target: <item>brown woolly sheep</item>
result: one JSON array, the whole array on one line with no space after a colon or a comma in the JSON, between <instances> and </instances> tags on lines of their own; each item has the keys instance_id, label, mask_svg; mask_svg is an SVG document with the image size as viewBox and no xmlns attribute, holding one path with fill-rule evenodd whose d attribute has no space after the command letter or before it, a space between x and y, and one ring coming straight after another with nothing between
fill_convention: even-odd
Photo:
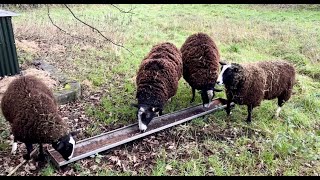
<instances>
[{"instance_id":1,"label":"brown woolly sheep","mask_svg":"<svg viewBox=\"0 0 320 180\"><path fill-rule=\"evenodd\" d=\"M201 96L204 107L208 107L210 102L213 98L215 96L214 91L220 92L221 90L214 89L219 72L219 66L220 56L219 51L216 45L209 35L202 33L198 33L192 35L188 37L182 46L181 49L183 65L183 76L187 83L191 86L192 90L192 98L190 102L191 104L195 98L195 91L196 89L201 91Z\"/></svg>"},{"instance_id":2,"label":"brown woolly sheep","mask_svg":"<svg viewBox=\"0 0 320 180\"><path fill-rule=\"evenodd\" d=\"M233 102L240 105L247 105L248 111L247 122L250 123L251 121L252 108L259 106L263 99L268 100L278 98L278 108L274 116L278 118L281 108L284 103L290 99L292 92L293 86L295 82L295 70L294 66L287 62L283 61L264 61L262 62L257 62L253 63L241 64L234 63L228 64L221 62L219 63L222 65L221 70L222 69L217 81L217 84L223 84L225 85L227 100L228 101L226 110L228 115L230 115L230 103Z\"/></svg>"},{"instance_id":3,"label":"brown woolly sheep","mask_svg":"<svg viewBox=\"0 0 320 180\"><path fill-rule=\"evenodd\" d=\"M30 154L32 150L32 144L39 143L40 147L39 148L40 152L39 156L39 160L44 160L44 154L42 144L45 143L51 143L55 150L56 150L61 154L64 159L68 160L73 156L75 141L73 137L76 133L69 133L67 125L61 118L58 113L57 103L51 90L42 82L34 76L21 76L10 83L3 97L1 104L1 108L4 116L11 126L14 137L14 142L12 148L12 153L15 153L17 146L17 141L25 143L28 152L23 157L28 160L30 159Z\"/></svg>"},{"instance_id":4,"label":"brown woolly sheep","mask_svg":"<svg viewBox=\"0 0 320 180\"><path fill-rule=\"evenodd\" d=\"M134 104L132 105L138 108L137 116L138 118L139 129L143 131L147 130L147 126L156 114L162 115L162 111L165 104L168 100L176 94L178 87L178 82L182 75L182 63L181 54L177 47L171 43L165 42L154 46L146 57L142 61L138 70L136 80L137 88L137 92L136 97L138 101L138 104Z\"/></svg>"}]
</instances>

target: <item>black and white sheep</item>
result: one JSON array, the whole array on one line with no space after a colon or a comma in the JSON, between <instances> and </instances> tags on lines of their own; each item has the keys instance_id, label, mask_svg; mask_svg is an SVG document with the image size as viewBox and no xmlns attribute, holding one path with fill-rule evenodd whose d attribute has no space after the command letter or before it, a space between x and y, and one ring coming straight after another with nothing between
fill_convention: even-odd
<instances>
[{"instance_id":1,"label":"black and white sheep","mask_svg":"<svg viewBox=\"0 0 320 180\"><path fill-rule=\"evenodd\" d=\"M215 89L216 81L219 74L219 66L220 56L219 51L216 45L210 36L204 33L197 33L188 37L180 49L182 54L183 68L183 76L187 83L191 86L192 90L192 95L191 104L195 98L195 91L196 89L201 91L201 95L202 101L204 106L207 107L215 95L213 91L219 92L223 90Z\"/></svg>"},{"instance_id":2,"label":"black and white sheep","mask_svg":"<svg viewBox=\"0 0 320 180\"><path fill-rule=\"evenodd\" d=\"M217 84L224 84L226 91L227 101L227 106L226 110L228 115L230 115L230 103L233 102L240 105L247 105L248 111L247 122L250 123L251 121L251 116L253 108L259 106L262 100L266 99L267 100L278 98L278 108L274 116L278 118L281 108L285 102L289 100L291 96L293 87L295 83L295 69L293 65L287 62L283 61L263 61L260 62L241 64L234 63L228 64L220 62L221 66L221 72L218 77Z\"/></svg>"},{"instance_id":3,"label":"black and white sheep","mask_svg":"<svg viewBox=\"0 0 320 180\"><path fill-rule=\"evenodd\" d=\"M132 104L138 108L137 116L138 118L139 129L143 131L147 130L147 126L150 122L157 114L162 116L162 111L164 106L168 101L172 97L176 94L178 87L178 82L182 75L182 62L181 53L175 45L171 43L167 42L165 43L161 43L154 46L146 57L142 61L138 70L136 80L137 90L136 97L138 101L138 104Z\"/></svg>"},{"instance_id":4,"label":"black and white sheep","mask_svg":"<svg viewBox=\"0 0 320 180\"><path fill-rule=\"evenodd\" d=\"M23 157L28 160L30 159L30 154L32 150L32 144L40 144L39 151L40 149L39 159L44 161L43 143L51 143L54 149L60 153L64 159L69 160L73 155L75 145L75 141L73 137L76 134L73 132L69 133L67 125L58 114L58 106L53 94L49 88L35 76L20 76L9 84L8 88L4 94L1 104L1 108L4 116L11 126L14 138L14 142L12 146L12 153L15 153L18 141L25 143L28 152Z\"/></svg>"}]
</instances>

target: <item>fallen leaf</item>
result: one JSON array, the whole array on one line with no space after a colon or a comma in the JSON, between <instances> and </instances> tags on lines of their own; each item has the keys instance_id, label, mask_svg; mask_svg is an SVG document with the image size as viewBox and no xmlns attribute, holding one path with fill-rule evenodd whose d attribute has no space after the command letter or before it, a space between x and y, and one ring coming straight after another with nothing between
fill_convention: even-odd
<instances>
[{"instance_id":1,"label":"fallen leaf","mask_svg":"<svg viewBox=\"0 0 320 180\"><path fill-rule=\"evenodd\" d=\"M119 159L120 158L116 156L112 156L108 159L111 160L113 162L117 162Z\"/></svg>"},{"instance_id":2,"label":"fallen leaf","mask_svg":"<svg viewBox=\"0 0 320 180\"><path fill-rule=\"evenodd\" d=\"M96 165L94 165L90 167L92 170L95 170L99 167Z\"/></svg>"},{"instance_id":3,"label":"fallen leaf","mask_svg":"<svg viewBox=\"0 0 320 180\"><path fill-rule=\"evenodd\" d=\"M36 166L35 165L31 163L29 166L29 169L32 171L36 170Z\"/></svg>"},{"instance_id":4,"label":"fallen leaf","mask_svg":"<svg viewBox=\"0 0 320 180\"><path fill-rule=\"evenodd\" d=\"M63 117L62 120L64 121L66 121L70 118L66 117Z\"/></svg>"},{"instance_id":5,"label":"fallen leaf","mask_svg":"<svg viewBox=\"0 0 320 180\"><path fill-rule=\"evenodd\" d=\"M165 169L168 170L172 170L172 166L170 165L166 165Z\"/></svg>"},{"instance_id":6,"label":"fallen leaf","mask_svg":"<svg viewBox=\"0 0 320 180\"><path fill-rule=\"evenodd\" d=\"M305 163L306 166L311 168L313 166L309 164L310 163Z\"/></svg>"}]
</instances>

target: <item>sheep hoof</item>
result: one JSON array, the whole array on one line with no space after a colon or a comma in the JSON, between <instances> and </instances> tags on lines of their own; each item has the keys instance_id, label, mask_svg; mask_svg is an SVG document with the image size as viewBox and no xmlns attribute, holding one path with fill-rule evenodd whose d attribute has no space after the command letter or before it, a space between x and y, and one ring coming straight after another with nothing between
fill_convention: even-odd
<instances>
[{"instance_id":1,"label":"sheep hoof","mask_svg":"<svg viewBox=\"0 0 320 180\"><path fill-rule=\"evenodd\" d=\"M275 113L271 118L276 120L280 117L279 116L278 117Z\"/></svg>"},{"instance_id":2,"label":"sheep hoof","mask_svg":"<svg viewBox=\"0 0 320 180\"><path fill-rule=\"evenodd\" d=\"M226 114L228 115L226 116L230 117L232 114L232 112Z\"/></svg>"},{"instance_id":3,"label":"sheep hoof","mask_svg":"<svg viewBox=\"0 0 320 180\"><path fill-rule=\"evenodd\" d=\"M23 157L26 161L27 159L27 161L31 159L30 154L24 154Z\"/></svg>"}]
</instances>

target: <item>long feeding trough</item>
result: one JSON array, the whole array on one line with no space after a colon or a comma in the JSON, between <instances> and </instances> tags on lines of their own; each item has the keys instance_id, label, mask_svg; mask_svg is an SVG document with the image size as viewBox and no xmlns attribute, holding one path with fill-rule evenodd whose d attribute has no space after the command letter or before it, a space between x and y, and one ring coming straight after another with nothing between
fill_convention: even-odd
<instances>
[{"instance_id":1,"label":"long feeding trough","mask_svg":"<svg viewBox=\"0 0 320 180\"><path fill-rule=\"evenodd\" d=\"M73 158L67 161L63 159L61 155L56 151L52 149L47 150L49 156L52 162L59 168L70 163L87 157L110 149L115 147L129 142L149 135L171 127L214 112L222 109L226 108L226 100L224 99L218 98L213 100L208 108L204 108L202 105L198 105L187 108L171 113L163 115L159 117L154 118L150 123L147 130L143 133L139 131L138 125L137 123L127 126L105 133L92 137L79 141L77 143L75 147L74 154Z\"/></svg>"}]
</instances>

